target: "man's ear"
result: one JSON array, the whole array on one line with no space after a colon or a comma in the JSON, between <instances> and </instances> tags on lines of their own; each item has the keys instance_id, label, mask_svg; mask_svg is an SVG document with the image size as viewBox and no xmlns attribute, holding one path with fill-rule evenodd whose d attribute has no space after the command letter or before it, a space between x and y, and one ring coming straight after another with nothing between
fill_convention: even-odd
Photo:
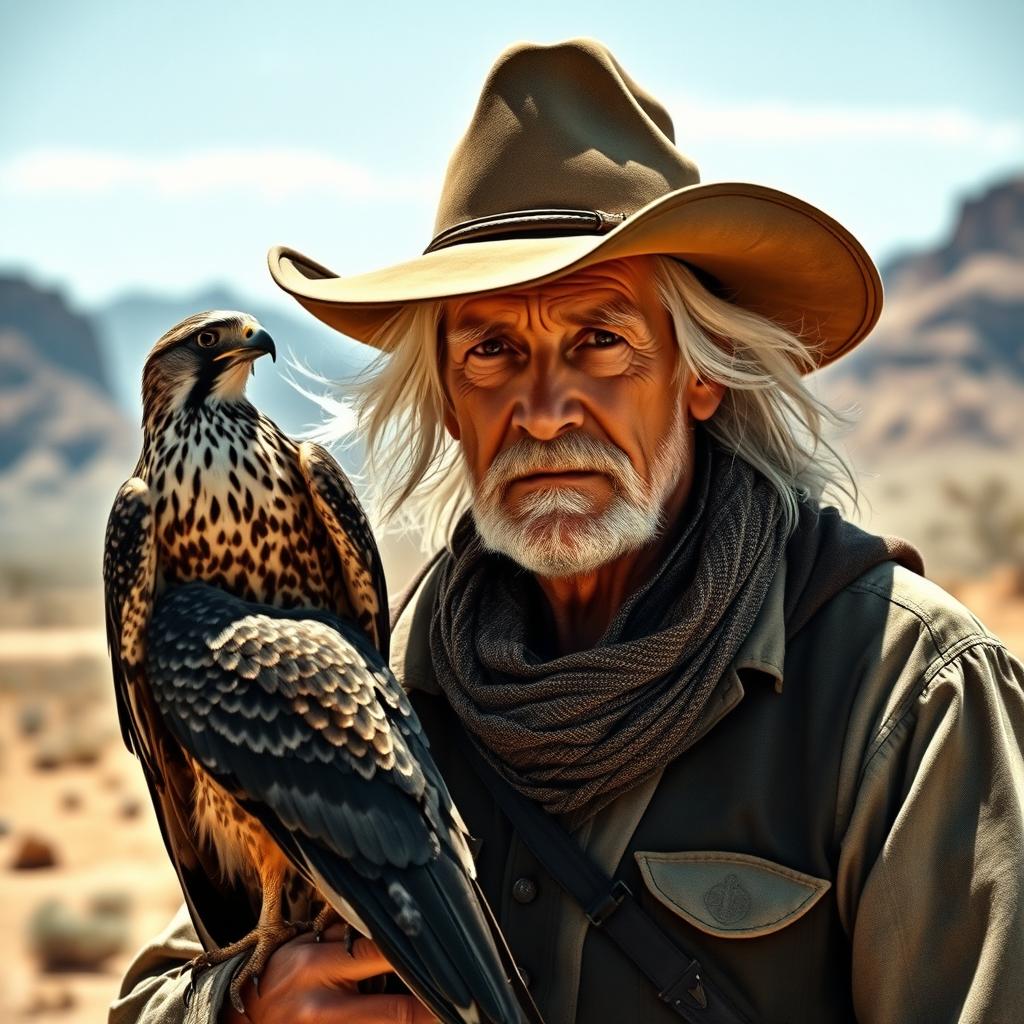
<instances>
[{"instance_id":1,"label":"man's ear","mask_svg":"<svg viewBox=\"0 0 1024 1024\"><path fill-rule=\"evenodd\" d=\"M724 395L726 389L724 384L703 379L699 375L693 374L687 381L684 391L684 400L690 414L694 419L703 421L710 419L717 409Z\"/></svg>"}]
</instances>

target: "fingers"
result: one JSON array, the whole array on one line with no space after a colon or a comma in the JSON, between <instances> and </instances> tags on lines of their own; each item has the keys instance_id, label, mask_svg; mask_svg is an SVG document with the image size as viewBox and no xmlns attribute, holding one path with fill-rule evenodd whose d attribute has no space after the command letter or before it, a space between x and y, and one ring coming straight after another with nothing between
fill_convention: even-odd
<instances>
[{"instance_id":1,"label":"fingers","mask_svg":"<svg viewBox=\"0 0 1024 1024\"><path fill-rule=\"evenodd\" d=\"M394 968L370 939L359 936L352 945L351 955L341 958L340 970L350 972L340 975L347 979L359 981L385 973L393 972Z\"/></svg>"},{"instance_id":2,"label":"fingers","mask_svg":"<svg viewBox=\"0 0 1024 1024\"><path fill-rule=\"evenodd\" d=\"M324 941L318 944L304 935L303 966L304 982L328 985L332 982L358 982L381 974L393 972L393 967L371 940L360 936L354 940L350 954L346 948L343 928L341 932L341 940L327 937L333 930L333 926L324 933Z\"/></svg>"}]
</instances>

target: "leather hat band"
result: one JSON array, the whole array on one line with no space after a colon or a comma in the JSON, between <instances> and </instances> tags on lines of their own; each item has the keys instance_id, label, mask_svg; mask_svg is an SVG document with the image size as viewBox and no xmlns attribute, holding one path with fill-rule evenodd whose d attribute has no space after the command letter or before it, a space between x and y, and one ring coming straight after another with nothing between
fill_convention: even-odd
<instances>
[{"instance_id":1,"label":"leather hat band","mask_svg":"<svg viewBox=\"0 0 1024 1024\"><path fill-rule=\"evenodd\" d=\"M424 254L454 245L487 239L492 240L509 238L524 234L539 236L546 234L561 235L569 233L602 234L621 224L627 216L623 213L609 213L598 210L550 209L531 209L490 215L459 223L438 233L425 250Z\"/></svg>"}]
</instances>

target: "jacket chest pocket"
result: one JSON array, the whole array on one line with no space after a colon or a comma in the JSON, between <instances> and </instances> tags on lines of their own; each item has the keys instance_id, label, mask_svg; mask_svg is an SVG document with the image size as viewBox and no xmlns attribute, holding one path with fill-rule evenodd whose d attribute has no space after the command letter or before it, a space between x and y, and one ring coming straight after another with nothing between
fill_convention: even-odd
<instances>
[{"instance_id":1,"label":"jacket chest pocket","mask_svg":"<svg viewBox=\"0 0 1024 1024\"><path fill-rule=\"evenodd\" d=\"M702 931L722 938L752 938L772 933L787 926L804 915L831 888L831 882L752 855L719 851L639 852L634 854L647 890L665 907Z\"/></svg>"},{"instance_id":2,"label":"jacket chest pocket","mask_svg":"<svg viewBox=\"0 0 1024 1024\"><path fill-rule=\"evenodd\" d=\"M748 1018L761 1024L817 1024L825 1020L835 1024L852 1020L840 956L835 956L826 938L827 918L800 922L831 888L831 882L754 855L733 852L705 851L652 852L638 851L634 855L649 896L679 921L703 934L700 940L692 933L678 937L679 946L700 960L706 975L713 979ZM659 1008L650 1019L651 1024L669 1024L669 1013ZM797 922L811 927L791 927Z\"/></svg>"}]
</instances>

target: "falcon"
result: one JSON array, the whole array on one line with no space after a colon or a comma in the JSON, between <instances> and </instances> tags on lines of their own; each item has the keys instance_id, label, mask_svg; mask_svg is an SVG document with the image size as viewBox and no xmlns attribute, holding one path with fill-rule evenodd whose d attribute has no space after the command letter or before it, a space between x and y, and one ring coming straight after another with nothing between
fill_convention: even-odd
<instances>
[{"instance_id":1,"label":"falcon","mask_svg":"<svg viewBox=\"0 0 1024 1024\"><path fill-rule=\"evenodd\" d=\"M411 990L444 1022L519 1022L538 1018L478 886L465 828L430 753L418 719L386 662L389 640L385 580L373 536L348 479L325 449L312 442L295 443L245 398L245 387L256 358L276 354L273 340L254 318L242 312L214 311L191 315L162 336L148 354L143 373L143 448L132 477L119 489L108 521L104 555L105 611L118 711L125 742L141 761L166 846L206 953L192 963L196 970L242 952L247 957L230 984L230 1000L241 1013L244 982L257 979L272 951L304 927L320 933L335 912L375 941Z\"/></svg>"}]
</instances>

